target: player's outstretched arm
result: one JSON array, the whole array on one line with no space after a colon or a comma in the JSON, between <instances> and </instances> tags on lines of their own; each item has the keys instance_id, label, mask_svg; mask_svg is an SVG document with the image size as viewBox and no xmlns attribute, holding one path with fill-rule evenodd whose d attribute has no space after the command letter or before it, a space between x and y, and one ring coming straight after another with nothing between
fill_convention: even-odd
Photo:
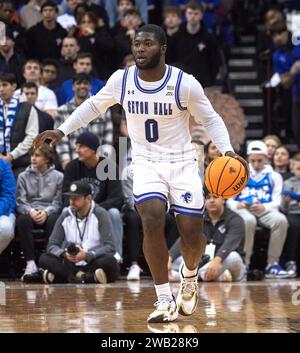
<instances>
[{"instance_id":1,"label":"player's outstretched arm","mask_svg":"<svg viewBox=\"0 0 300 353\"><path fill-rule=\"evenodd\" d=\"M51 140L50 146L52 147L60 142L64 135L64 133L58 129L54 130L47 130L41 133L34 139L33 144L32 144L35 149L39 147L48 140Z\"/></svg>"}]
</instances>

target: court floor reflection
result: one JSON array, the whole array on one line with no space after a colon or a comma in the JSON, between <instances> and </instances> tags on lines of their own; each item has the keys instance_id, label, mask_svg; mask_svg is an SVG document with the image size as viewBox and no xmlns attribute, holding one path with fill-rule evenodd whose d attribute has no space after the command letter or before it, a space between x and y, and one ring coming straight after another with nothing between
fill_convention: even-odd
<instances>
[{"instance_id":1,"label":"court floor reflection","mask_svg":"<svg viewBox=\"0 0 300 353\"><path fill-rule=\"evenodd\" d=\"M203 283L199 285L199 302L195 314L190 317L179 316L178 321L167 324L155 324L147 325L146 318L153 309L155 298L152 280L144 280L130 283L123 281L107 285L26 285L19 282L6 282L0 285L0 332L74 332L78 333L89 332L114 332L179 333L216 332L300 332L300 291L296 291L300 288L300 281L292 280L232 283ZM173 284L174 293L177 294L178 284Z\"/></svg>"}]
</instances>

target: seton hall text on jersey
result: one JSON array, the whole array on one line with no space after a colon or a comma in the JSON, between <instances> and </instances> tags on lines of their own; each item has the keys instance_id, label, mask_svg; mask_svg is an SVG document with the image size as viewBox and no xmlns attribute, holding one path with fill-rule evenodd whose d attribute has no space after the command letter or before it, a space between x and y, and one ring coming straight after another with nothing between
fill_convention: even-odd
<instances>
[{"instance_id":1,"label":"seton hall text on jersey","mask_svg":"<svg viewBox=\"0 0 300 353\"><path fill-rule=\"evenodd\" d=\"M172 104L170 103L150 102L138 101L128 101L128 113L137 114L149 114L149 103L153 104L153 109L151 109L151 114L156 115L162 116L167 115L172 115Z\"/></svg>"}]
</instances>

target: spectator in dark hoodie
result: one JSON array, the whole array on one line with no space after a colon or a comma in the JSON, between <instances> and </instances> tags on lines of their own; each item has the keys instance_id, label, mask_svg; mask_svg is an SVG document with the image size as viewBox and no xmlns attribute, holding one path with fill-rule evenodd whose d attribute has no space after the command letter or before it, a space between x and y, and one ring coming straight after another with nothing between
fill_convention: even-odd
<instances>
[{"instance_id":1,"label":"spectator in dark hoodie","mask_svg":"<svg viewBox=\"0 0 300 353\"><path fill-rule=\"evenodd\" d=\"M45 230L46 236L49 237L56 221L61 207L61 194L63 179L63 174L53 168L53 152L49 145L45 144L36 150L31 149L31 165L23 172L18 176L16 197L17 207L17 230L23 252L27 263L24 275L22 277L23 281L25 276L37 272L38 269L35 262L34 247L32 230L41 228Z\"/></svg>"},{"instance_id":2,"label":"spectator in dark hoodie","mask_svg":"<svg viewBox=\"0 0 300 353\"><path fill-rule=\"evenodd\" d=\"M102 156L97 156L97 151L99 147L99 140L97 136L90 132L84 132L78 136L76 143L76 150L78 157L70 162L66 167L64 171L63 192L66 192L74 181L80 180L90 184L92 188L93 199L95 203L107 210L110 216L113 226L113 236L115 236L115 242L117 249L116 257L119 261L122 254L123 232L123 223L121 217L120 210L123 203L122 185L118 177L118 166L111 160ZM68 206L68 201L64 196L64 205Z\"/></svg>"},{"instance_id":3,"label":"spectator in dark hoodie","mask_svg":"<svg viewBox=\"0 0 300 353\"><path fill-rule=\"evenodd\" d=\"M168 54L170 58L173 58L170 63L181 68L188 73L194 75L196 79L200 82L203 87L213 86L220 68L221 63L220 50L215 37L207 31L202 22L203 14L203 8L201 4L191 1L187 6L185 14L186 14L187 22L182 24L177 32L173 36L168 49Z\"/></svg>"}]
</instances>

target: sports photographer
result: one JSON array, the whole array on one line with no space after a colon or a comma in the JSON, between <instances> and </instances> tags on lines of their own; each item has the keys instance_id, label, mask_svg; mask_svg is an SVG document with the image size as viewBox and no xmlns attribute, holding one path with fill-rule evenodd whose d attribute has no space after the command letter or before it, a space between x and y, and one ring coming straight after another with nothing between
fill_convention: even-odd
<instances>
[{"instance_id":1,"label":"sports photographer","mask_svg":"<svg viewBox=\"0 0 300 353\"><path fill-rule=\"evenodd\" d=\"M69 196L69 207L63 211L56 224L50 237L46 253L40 257L40 267L45 270L42 272L44 283L60 282L79 283L103 283L112 282L116 280L119 274L119 266L117 261L114 257L115 249L112 233L112 224L107 211L93 202L92 197L92 192L89 184L80 181L76 181L70 184L69 190L65 195Z\"/></svg>"}]
</instances>

